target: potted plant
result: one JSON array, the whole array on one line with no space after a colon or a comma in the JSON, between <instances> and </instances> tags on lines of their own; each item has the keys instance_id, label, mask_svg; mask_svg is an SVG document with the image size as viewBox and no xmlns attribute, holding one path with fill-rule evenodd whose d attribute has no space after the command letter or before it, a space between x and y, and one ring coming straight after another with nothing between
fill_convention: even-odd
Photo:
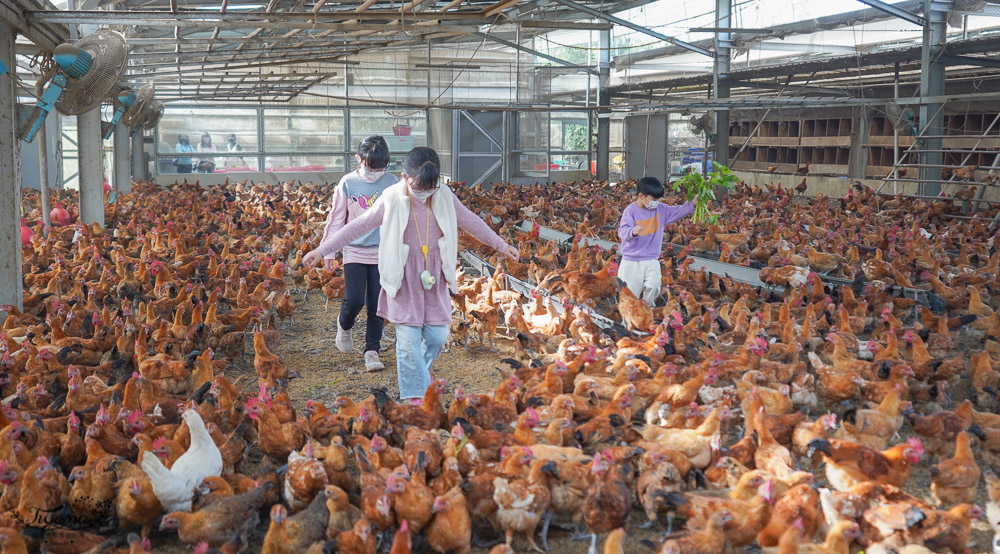
<instances>
[{"instance_id":1,"label":"potted plant","mask_svg":"<svg viewBox=\"0 0 1000 554\"><path fill-rule=\"evenodd\" d=\"M716 189L732 189L739 178L731 173L729 168L713 161L711 170L706 177L695 171L690 172L671 184L674 191L684 190L686 200L691 201L695 204L695 210L693 216L693 220L698 223L705 222L716 223L719 215L711 213L708 206L710 202L716 199Z\"/></svg>"}]
</instances>

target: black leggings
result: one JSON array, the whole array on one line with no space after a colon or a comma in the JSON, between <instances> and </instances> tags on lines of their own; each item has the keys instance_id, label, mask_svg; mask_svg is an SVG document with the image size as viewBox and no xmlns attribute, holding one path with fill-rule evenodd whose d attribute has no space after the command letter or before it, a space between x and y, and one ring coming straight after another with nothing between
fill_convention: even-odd
<instances>
[{"instance_id":1,"label":"black leggings","mask_svg":"<svg viewBox=\"0 0 1000 554\"><path fill-rule=\"evenodd\" d=\"M367 306L367 320L364 352L372 351L379 352L384 323L382 318L377 315L379 294L381 290L379 273L377 265L353 263L344 264L345 291L338 321L341 328L349 331L354 325L357 317L363 307Z\"/></svg>"}]
</instances>

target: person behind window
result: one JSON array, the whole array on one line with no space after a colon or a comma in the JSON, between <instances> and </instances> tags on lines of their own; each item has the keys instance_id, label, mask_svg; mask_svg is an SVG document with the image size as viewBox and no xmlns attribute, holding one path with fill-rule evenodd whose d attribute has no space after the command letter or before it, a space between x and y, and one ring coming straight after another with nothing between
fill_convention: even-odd
<instances>
[{"instance_id":1,"label":"person behind window","mask_svg":"<svg viewBox=\"0 0 1000 554\"><path fill-rule=\"evenodd\" d=\"M197 146L196 151L200 153L209 153L217 151L212 141L210 134L204 133L201 137L201 141ZM216 165L214 159L210 157L203 157L199 160L198 167L198 172L203 173L213 173Z\"/></svg>"},{"instance_id":2,"label":"person behind window","mask_svg":"<svg viewBox=\"0 0 1000 554\"><path fill-rule=\"evenodd\" d=\"M193 146L189 142L188 134L184 133L178 134L178 141L175 147L175 153L191 153L195 151ZM192 173L192 157L178 157L173 159L173 164L175 165L177 173Z\"/></svg>"},{"instance_id":3,"label":"person behind window","mask_svg":"<svg viewBox=\"0 0 1000 554\"><path fill-rule=\"evenodd\" d=\"M242 152L243 150L241 146L237 141L237 136L233 133L229 133L227 136L226 152L233 153ZM226 160L226 167L246 167L245 160L241 157L228 157Z\"/></svg>"}]
</instances>

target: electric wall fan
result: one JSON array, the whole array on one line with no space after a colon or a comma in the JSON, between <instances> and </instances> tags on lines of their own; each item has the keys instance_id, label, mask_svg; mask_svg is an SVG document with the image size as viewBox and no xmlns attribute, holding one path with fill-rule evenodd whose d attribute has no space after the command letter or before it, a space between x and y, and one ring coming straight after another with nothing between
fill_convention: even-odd
<instances>
[{"instance_id":1,"label":"electric wall fan","mask_svg":"<svg viewBox=\"0 0 1000 554\"><path fill-rule=\"evenodd\" d=\"M130 128L130 137L134 137L140 130L152 130L159 122L163 115L165 107L163 102L154 98L150 98L145 104L140 114L136 115L134 120L124 122Z\"/></svg>"},{"instance_id":2,"label":"electric wall fan","mask_svg":"<svg viewBox=\"0 0 1000 554\"><path fill-rule=\"evenodd\" d=\"M115 126L121 121L125 113L129 111L135 104L137 100L137 92L132 88L125 85L118 86L117 94L114 94L111 103L114 107L114 111L111 120L102 122L102 138L106 140L110 139L114 131Z\"/></svg>"},{"instance_id":3,"label":"electric wall fan","mask_svg":"<svg viewBox=\"0 0 1000 554\"><path fill-rule=\"evenodd\" d=\"M117 31L100 30L82 38L74 44L65 43L57 46L53 52L54 68L41 77L45 87L38 102L24 126L21 138L28 142L33 141L47 116L54 108L64 115L80 115L98 107L103 99L107 98L123 73L127 63L128 53L124 36Z\"/></svg>"}]
</instances>

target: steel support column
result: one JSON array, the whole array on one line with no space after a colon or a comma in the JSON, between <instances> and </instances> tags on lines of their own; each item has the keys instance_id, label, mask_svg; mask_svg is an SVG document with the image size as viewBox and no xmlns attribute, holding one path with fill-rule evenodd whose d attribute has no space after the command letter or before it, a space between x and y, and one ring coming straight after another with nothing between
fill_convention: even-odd
<instances>
[{"instance_id":1,"label":"steel support column","mask_svg":"<svg viewBox=\"0 0 1000 554\"><path fill-rule=\"evenodd\" d=\"M47 131L47 127L50 122L47 120L40 126L37 137L39 152L39 165L40 187L41 208L44 233L47 237L51 222L50 216L51 212L49 193L49 162L48 143L49 139ZM43 91L43 87L36 84L36 95L40 98ZM52 117L61 117L53 113Z\"/></svg>"},{"instance_id":2,"label":"steel support column","mask_svg":"<svg viewBox=\"0 0 1000 554\"><path fill-rule=\"evenodd\" d=\"M853 120L853 129L851 135L851 142L849 156L848 177L852 179L863 179L865 172L869 155L869 150L868 145L869 141L871 112L867 107L858 107L852 110Z\"/></svg>"},{"instance_id":3,"label":"steel support column","mask_svg":"<svg viewBox=\"0 0 1000 554\"><path fill-rule=\"evenodd\" d=\"M715 34L715 47L716 55L713 66L713 92L715 98L728 98L730 93L730 82L728 76L731 58L731 44L730 33L720 31ZM713 160L724 165L729 165L729 110L715 110L716 141ZM731 25L732 0L716 0L716 25L725 28Z\"/></svg>"},{"instance_id":4,"label":"steel support column","mask_svg":"<svg viewBox=\"0 0 1000 554\"><path fill-rule=\"evenodd\" d=\"M923 11L928 21L923 30L923 39L921 55L921 71L920 92L923 97L943 95L945 90L945 63L939 59L944 52L947 35L947 15L951 4L951 0L924 0ZM943 113L938 102L920 105L919 114L920 124L925 130L923 134L934 137L922 140L920 159L920 164L924 166L919 171L921 181L919 191L919 195L936 196L940 193L941 166L943 159L941 134L943 134Z\"/></svg>"},{"instance_id":5,"label":"steel support column","mask_svg":"<svg viewBox=\"0 0 1000 554\"><path fill-rule=\"evenodd\" d=\"M80 218L80 223L89 224L96 222L102 227L104 226L104 214L102 156L102 144L100 110L94 109L77 117L78 131Z\"/></svg>"},{"instance_id":6,"label":"steel support column","mask_svg":"<svg viewBox=\"0 0 1000 554\"><path fill-rule=\"evenodd\" d=\"M15 113L17 96L13 79L0 79L0 305L14 305L19 308L23 307L22 277L22 262L20 238L20 177L16 160L18 154L18 140L15 134ZM16 68L14 43L15 33L7 24L0 24L0 59L7 68Z\"/></svg>"},{"instance_id":7,"label":"steel support column","mask_svg":"<svg viewBox=\"0 0 1000 554\"><path fill-rule=\"evenodd\" d=\"M131 163L132 167L131 172L132 178L137 181L147 179L147 169L145 161L145 156L143 142L143 132L140 130L131 140Z\"/></svg>"},{"instance_id":8,"label":"steel support column","mask_svg":"<svg viewBox=\"0 0 1000 554\"><path fill-rule=\"evenodd\" d=\"M599 34L598 95L597 126L597 138L596 179L605 180L609 178L610 155L610 123L611 111L609 106L611 101L608 89L610 78L610 30L601 30Z\"/></svg>"},{"instance_id":9,"label":"steel support column","mask_svg":"<svg viewBox=\"0 0 1000 554\"><path fill-rule=\"evenodd\" d=\"M120 123L115 126L114 135L114 174L113 185L116 192L127 193L131 193L130 166L130 162L129 151L130 141L127 127Z\"/></svg>"}]
</instances>

